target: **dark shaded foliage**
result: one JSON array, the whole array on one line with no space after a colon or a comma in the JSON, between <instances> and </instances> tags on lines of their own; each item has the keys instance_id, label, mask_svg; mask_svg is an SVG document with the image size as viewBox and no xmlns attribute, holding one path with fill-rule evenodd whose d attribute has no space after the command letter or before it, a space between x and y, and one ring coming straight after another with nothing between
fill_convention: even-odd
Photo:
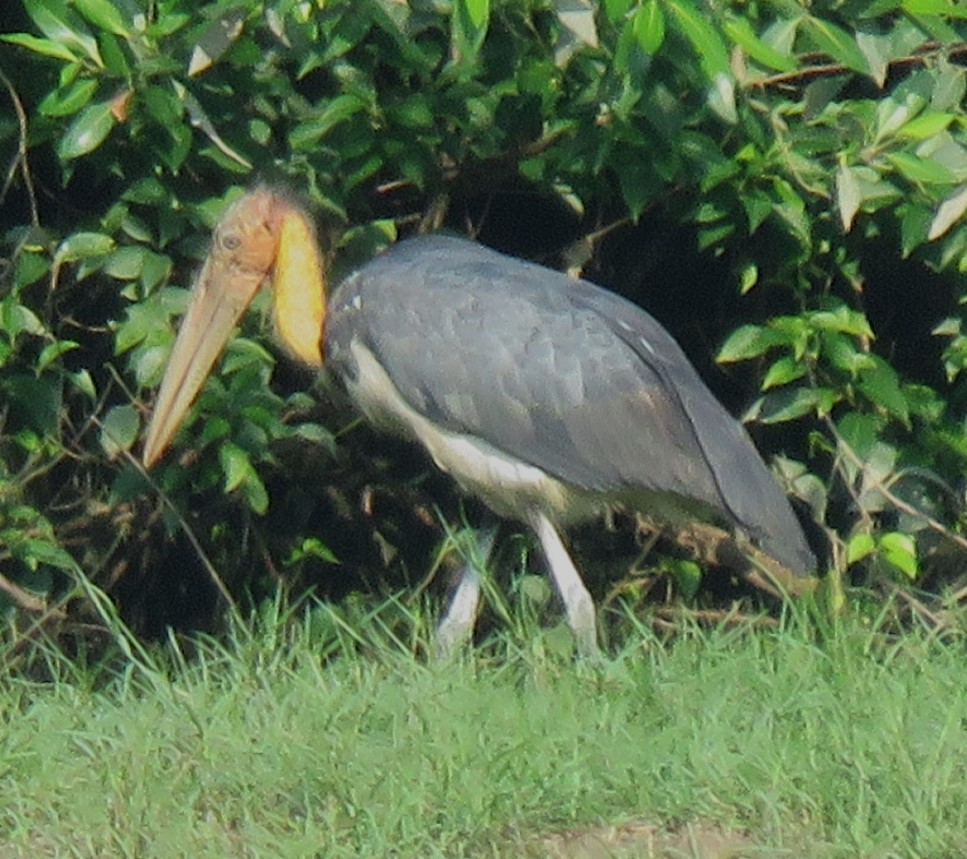
<instances>
[{"instance_id":1,"label":"dark shaded foliage","mask_svg":"<svg viewBox=\"0 0 967 859\"><path fill-rule=\"evenodd\" d=\"M236 600L257 601L281 581L336 597L358 589L391 589L423 579L443 538L442 522L460 522L461 502L424 460L357 425L338 397L279 354L258 317L247 321L174 453L148 478L132 455L206 236L226 201L258 180L282 183L304 197L318 216L335 278L401 235L436 226L470 233L496 248L582 274L639 301L670 328L724 403L747 416L762 452L776 464L827 556L834 605L844 584L925 586L939 593L963 588L964 396L959 378L967 357L960 312L967 255L966 14L945 0L708 4L695 0L614 0L592 3L357 0L324 4L101 0L25 0L5 12L0 59L7 110L0 112L2 267L0 274L0 574L0 603L18 628L74 616L81 572L113 595L125 616L150 635L172 624L209 628L224 602L214 576ZM693 591L700 569L668 545L632 576ZM637 544L628 536L620 564L606 538L599 545L614 562L599 587L634 566Z\"/></svg>"}]
</instances>

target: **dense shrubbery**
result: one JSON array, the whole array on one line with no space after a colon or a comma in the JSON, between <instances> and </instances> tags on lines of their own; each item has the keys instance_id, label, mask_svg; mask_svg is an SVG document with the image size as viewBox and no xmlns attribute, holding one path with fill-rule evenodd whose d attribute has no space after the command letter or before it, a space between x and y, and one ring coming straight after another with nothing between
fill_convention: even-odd
<instances>
[{"instance_id":1,"label":"dense shrubbery","mask_svg":"<svg viewBox=\"0 0 967 859\"><path fill-rule=\"evenodd\" d=\"M405 556L421 576L438 535L420 476L354 430L349 445L332 441L347 419L306 395L312 378L278 358L252 319L209 386L181 450L148 479L131 456L208 231L227 200L258 179L283 183L305 196L326 226L336 273L418 227L448 225L516 253L571 268L633 296L669 325L726 403L744 407L765 456L783 455L778 467L829 543L832 584L911 583L937 592L964 587L963 517L967 344L960 313L967 267L967 11L948 0L854 0L850 2L706 3L701 0L545 0L190 2L182 0L27 0L7 13L0 58L7 109L0 116L3 162L0 369L4 417L0 442L0 602L16 621L85 616L76 589L85 576L107 589L146 633L172 620L203 625L214 617L214 579L237 595L280 579L352 587Z\"/></svg>"}]
</instances>

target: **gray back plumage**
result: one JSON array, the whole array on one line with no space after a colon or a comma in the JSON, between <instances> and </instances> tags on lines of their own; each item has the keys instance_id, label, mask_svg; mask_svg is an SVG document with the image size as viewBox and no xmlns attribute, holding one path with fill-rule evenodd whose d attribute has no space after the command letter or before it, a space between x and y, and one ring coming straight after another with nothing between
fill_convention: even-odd
<instances>
[{"instance_id":1,"label":"gray back plumage","mask_svg":"<svg viewBox=\"0 0 967 859\"><path fill-rule=\"evenodd\" d=\"M788 503L742 427L714 398L673 338L649 314L620 296L545 268L507 257L471 241L447 236L427 236L401 242L351 275L332 295L325 347L334 373L353 374L348 344L357 337L373 352L407 403L442 428L480 438L509 456L539 468L568 485L603 493L637 489L666 493L710 508L748 533L762 549L796 573L809 572L816 564Z\"/></svg>"}]
</instances>

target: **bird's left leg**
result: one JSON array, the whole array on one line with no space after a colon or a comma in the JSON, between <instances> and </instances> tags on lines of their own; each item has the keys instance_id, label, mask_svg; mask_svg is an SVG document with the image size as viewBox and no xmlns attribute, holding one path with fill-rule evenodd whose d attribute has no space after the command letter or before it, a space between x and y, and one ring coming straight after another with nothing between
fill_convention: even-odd
<instances>
[{"instance_id":1,"label":"bird's left leg","mask_svg":"<svg viewBox=\"0 0 967 859\"><path fill-rule=\"evenodd\" d=\"M552 579L565 607L569 624L575 636L578 651L583 656L595 656L598 652L595 606L593 600L553 524L543 513L536 513L532 518L532 525L539 539Z\"/></svg>"},{"instance_id":2,"label":"bird's left leg","mask_svg":"<svg viewBox=\"0 0 967 859\"><path fill-rule=\"evenodd\" d=\"M437 657L445 658L452 654L457 647L471 636L481 597L481 574L491 554L499 526L495 524L477 533L476 546L467 553L464 565L449 605L437 628L434 646Z\"/></svg>"}]
</instances>

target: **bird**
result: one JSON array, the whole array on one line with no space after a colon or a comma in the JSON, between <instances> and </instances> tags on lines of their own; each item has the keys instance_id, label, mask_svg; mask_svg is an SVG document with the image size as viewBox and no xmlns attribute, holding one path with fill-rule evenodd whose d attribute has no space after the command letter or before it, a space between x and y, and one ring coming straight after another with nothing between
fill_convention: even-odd
<instances>
[{"instance_id":1,"label":"bird","mask_svg":"<svg viewBox=\"0 0 967 859\"><path fill-rule=\"evenodd\" d=\"M260 184L240 195L215 226L210 250L196 278L147 428L142 460L148 469L162 457L245 311L263 284L270 285L277 337L296 360L330 374L372 426L422 445L437 467L499 517L520 522L534 532L581 654L598 653L596 607L564 542L566 528L616 510L639 511L662 523L713 522L739 534L796 577L810 577L817 563L788 500L743 427L714 397L673 337L646 311L623 297L587 281L502 254L468 238L434 233L403 239L351 273L328 296L326 268L308 209L289 192ZM444 652L471 635L482 591L478 564L467 563L436 632ZM485 555L494 541L492 531L483 538Z\"/></svg>"}]
</instances>

